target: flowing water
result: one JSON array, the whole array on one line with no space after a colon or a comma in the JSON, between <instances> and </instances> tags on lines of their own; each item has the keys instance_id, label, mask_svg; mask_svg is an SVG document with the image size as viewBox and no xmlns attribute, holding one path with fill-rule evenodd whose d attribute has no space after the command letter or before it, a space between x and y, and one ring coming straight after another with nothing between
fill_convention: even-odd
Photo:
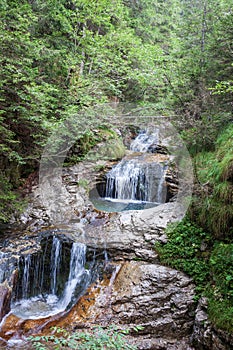
<instances>
[{"instance_id":1,"label":"flowing water","mask_svg":"<svg viewBox=\"0 0 233 350\"><path fill-rule=\"evenodd\" d=\"M157 163L143 163L141 156L137 156L132 159L124 159L111 170L107 175L106 191L105 198L110 199L114 199L134 201L147 202L161 203L164 178L164 174L165 168L163 164Z\"/></svg>"},{"instance_id":2,"label":"flowing water","mask_svg":"<svg viewBox=\"0 0 233 350\"><path fill-rule=\"evenodd\" d=\"M148 151L152 145L155 145L159 143L159 130L160 129L156 128L151 132L147 131L143 131L139 133L139 134L132 142L130 146L130 150L136 152L148 152Z\"/></svg>"},{"instance_id":3,"label":"flowing water","mask_svg":"<svg viewBox=\"0 0 233 350\"><path fill-rule=\"evenodd\" d=\"M40 240L40 248L30 253L30 248L26 254L21 255L17 266L8 264L8 256L1 253L3 260L4 266L10 266L9 276L17 267L18 273L17 287L13 291L11 312L23 319L34 319L47 317L71 308L84 293L89 285L98 275L99 271L95 253L93 251L87 262L87 248L83 243L63 241L60 235L51 234ZM150 148L159 142L159 130L154 130L140 133L130 146L129 155L122 159L106 176L106 184L103 196L93 200L97 201L96 207L107 211L140 210L158 205L166 201L166 194L165 175L167 166L162 160L150 153ZM103 253L102 262L107 262L108 258L106 249ZM1 280L6 279L6 274L0 273Z\"/></svg>"},{"instance_id":4,"label":"flowing water","mask_svg":"<svg viewBox=\"0 0 233 350\"><path fill-rule=\"evenodd\" d=\"M90 263L88 264L89 270L86 266L86 246L81 243L74 242L70 248L62 243L62 240L53 235L52 240L49 236L42 246L42 251L38 255L33 254L22 257L19 263L19 279L17 289L14 296L14 300L11 308L11 312L21 318L26 319L35 319L54 315L71 307L84 292L92 280L93 276Z\"/></svg>"},{"instance_id":5,"label":"flowing water","mask_svg":"<svg viewBox=\"0 0 233 350\"><path fill-rule=\"evenodd\" d=\"M50 271L51 279L51 291L53 295L56 295L57 289L57 281L58 275L60 272L60 268L61 252L62 246L60 240L59 241L58 237L54 236L53 239L53 241L51 253L51 273Z\"/></svg>"},{"instance_id":6,"label":"flowing water","mask_svg":"<svg viewBox=\"0 0 233 350\"><path fill-rule=\"evenodd\" d=\"M94 196L91 198L92 202L98 209L106 211L142 210L143 209L153 207L163 203L166 201L166 192L165 175L167 167L163 162L156 160L150 152L150 148L157 145L159 141L159 129L155 129L152 131L143 131L131 142L129 154L125 157L106 174L106 181L105 192L100 196Z\"/></svg>"}]
</instances>

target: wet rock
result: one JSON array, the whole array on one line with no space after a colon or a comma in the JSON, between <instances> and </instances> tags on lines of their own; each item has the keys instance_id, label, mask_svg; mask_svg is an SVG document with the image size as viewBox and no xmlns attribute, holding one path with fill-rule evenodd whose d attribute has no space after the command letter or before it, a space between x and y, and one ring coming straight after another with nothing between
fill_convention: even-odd
<instances>
[{"instance_id":1,"label":"wet rock","mask_svg":"<svg viewBox=\"0 0 233 350\"><path fill-rule=\"evenodd\" d=\"M154 153L165 154L165 155L169 154L167 147L163 146L159 144L151 144L153 145L149 146L148 151L150 153Z\"/></svg>"},{"instance_id":2,"label":"wet rock","mask_svg":"<svg viewBox=\"0 0 233 350\"><path fill-rule=\"evenodd\" d=\"M0 348L2 349L6 349L7 345L7 341L3 339L0 337Z\"/></svg>"},{"instance_id":3,"label":"wet rock","mask_svg":"<svg viewBox=\"0 0 233 350\"><path fill-rule=\"evenodd\" d=\"M5 315L9 313L10 309L11 299L12 290L8 284L8 283L6 280L4 283L0 284L0 321L2 320Z\"/></svg>"},{"instance_id":4,"label":"wet rock","mask_svg":"<svg viewBox=\"0 0 233 350\"><path fill-rule=\"evenodd\" d=\"M195 304L193 300L194 292L194 287L190 278L178 271L160 265L144 263L136 261L132 262L105 265L107 266L102 278L93 283L68 314L64 314L59 317L42 320L26 320L22 322L11 317L8 318L8 332L11 328L14 335L17 330L17 324L20 324L21 332L35 332L39 329L45 333L54 325L65 328L68 327L76 328L91 327L98 324L105 326L111 324L115 324L121 329L130 329L129 343L138 344L138 349L144 350L154 349L163 350L190 350L192 349L189 343L189 338L191 334L194 320L194 310ZM137 332L135 328L139 326L144 327Z\"/></svg>"}]
</instances>

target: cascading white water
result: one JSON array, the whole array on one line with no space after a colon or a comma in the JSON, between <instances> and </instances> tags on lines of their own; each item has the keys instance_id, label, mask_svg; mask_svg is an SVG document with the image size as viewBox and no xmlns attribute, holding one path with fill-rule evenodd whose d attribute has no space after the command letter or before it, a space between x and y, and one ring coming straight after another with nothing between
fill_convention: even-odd
<instances>
[{"instance_id":1,"label":"cascading white water","mask_svg":"<svg viewBox=\"0 0 233 350\"><path fill-rule=\"evenodd\" d=\"M50 271L51 279L51 290L52 294L56 295L57 289L57 276L59 272L61 256L61 252L62 246L60 240L57 238L59 237L54 236L53 239L52 247L51 252L51 273Z\"/></svg>"},{"instance_id":2,"label":"cascading white water","mask_svg":"<svg viewBox=\"0 0 233 350\"><path fill-rule=\"evenodd\" d=\"M132 142L130 146L130 150L136 152L147 152L150 146L158 144L159 140L159 129L156 128L151 132L148 130L141 132Z\"/></svg>"},{"instance_id":3,"label":"cascading white water","mask_svg":"<svg viewBox=\"0 0 233 350\"><path fill-rule=\"evenodd\" d=\"M70 267L70 271L67 283L66 284L63 295L60 302L60 307L65 309L69 304L71 301L77 285L79 283L83 283L88 284L89 280L89 271L85 269L86 255L86 247L84 244L78 243L73 243L72 249L71 252Z\"/></svg>"},{"instance_id":4,"label":"cascading white water","mask_svg":"<svg viewBox=\"0 0 233 350\"><path fill-rule=\"evenodd\" d=\"M166 167L159 163L142 163L140 157L136 157L129 160L123 160L119 163L106 175L107 179L106 186L106 192L105 199L115 199L133 201L151 202L160 203L164 202L164 179Z\"/></svg>"},{"instance_id":5,"label":"cascading white water","mask_svg":"<svg viewBox=\"0 0 233 350\"><path fill-rule=\"evenodd\" d=\"M25 262L23 274L23 283L24 289L23 287L22 292L23 298L27 298L28 294L30 277L30 273L31 259L31 255L29 255L25 257Z\"/></svg>"},{"instance_id":6,"label":"cascading white water","mask_svg":"<svg viewBox=\"0 0 233 350\"><path fill-rule=\"evenodd\" d=\"M107 174L106 193L106 198L111 198L135 200L146 200L146 188L148 184L145 181L145 175L139 164L133 159L129 160L123 160L116 166Z\"/></svg>"},{"instance_id":7,"label":"cascading white water","mask_svg":"<svg viewBox=\"0 0 233 350\"><path fill-rule=\"evenodd\" d=\"M146 202L151 202L162 203L164 199L163 197L164 187L164 181L165 167L159 163L141 163L139 157L130 160L124 159L119 163L106 175L107 179L106 186L106 193L105 197L111 199L111 198L123 200L141 201Z\"/></svg>"},{"instance_id":8,"label":"cascading white water","mask_svg":"<svg viewBox=\"0 0 233 350\"><path fill-rule=\"evenodd\" d=\"M12 313L22 318L29 318L33 319L50 316L66 309L72 302L74 296L77 288L79 295L86 288L90 280L90 275L89 271L85 269L86 257L86 247L84 244L75 242L72 245L70 256L69 275L62 294L59 296L57 292L57 286L59 275L59 270L61 273L61 265L62 243L55 235L53 238L49 262L50 262L50 278L51 280L49 290L45 291L41 294L38 292L46 287L47 271L43 270L48 268L43 265L47 250L47 245L43 255L33 260L31 255L25 256L23 260L23 270L21 290L21 296L17 301L12 304ZM34 279L34 274L37 270L37 281ZM37 284L37 290L35 287Z\"/></svg>"},{"instance_id":9,"label":"cascading white water","mask_svg":"<svg viewBox=\"0 0 233 350\"><path fill-rule=\"evenodd\" d=\"M5 273L4 269L0 269L0 282L1 284L4 280ZM4 253L0 252L0 261L4 259Z\"/></svg>"},{"instance_id":10,"label":"cascading white water","mask_svg":"<svg viewBox=\"0 0 233 350\"><path fill-rule=\"evenodd\" d=\"M166 167L163 163L155 161L151 158L145 156L151 146L156 146L159 139L159 129L155 129L151 132L147 131L140 133L130 146L131 154L130 158L125 157L115 166L112 169L106 176L106 183L105 198L106 200L135 201L155 203L159 204L165 202L166 196L165 175ZM139 155L136 152L144 153Z\"/></svg>"}]
</instances>

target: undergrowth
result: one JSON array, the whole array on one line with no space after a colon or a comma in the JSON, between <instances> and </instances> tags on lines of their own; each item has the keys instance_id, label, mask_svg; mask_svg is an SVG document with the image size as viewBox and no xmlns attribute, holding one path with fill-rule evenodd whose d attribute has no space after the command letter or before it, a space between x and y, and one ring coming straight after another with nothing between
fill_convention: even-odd
<instances>
[{"instance_id":1,"label":"undergrowth","mask_svg":"<svg viewBox=\"0 0 233 350\"><path fill-rule=\"evenodd\" d=\"M161 262L164 264L183 271L193 278L196 285L197 300L200 297L201 293L205 290L206 284L209 278L209 246L211 243L211 236L205 232L187 219L185 219L177 225L172 224L167 228L166 233L168 237L168 241L166 244L156 243L155 248L159 255Z\"/></svg>"},{"instance_id":2,"label":"undergrowth","mask_svg":"<svg viewBox=\"0 0 233 350\"><path fill-rule=\"evenodd\" d=\"M214 241L210 234L205 232L195 224L191 222L186 218L176 226L170 225L167 229L168 242L166 244L156 243L155 248L159 255L161 262L164 264L187 273L192 278L196 286L196 300L203 295L208 297L208 312L210 319L216 327L228 331L229 333L233 332L233 244L218 241Z\"/></svg>"},{"instance_id":3,"label":"undergrowth","mask_svg":"<svg viewBox=\"0 0 233 350\"><path fill-rule=\"evenodd\" d=\"M215 151L209 152L200 152L194 159L196 167L196 175L200 185L199 188L199 193L194 196L193 203L190 212L192 217L201 227L210 232L215 239L225 240L227 242L232 242L233 226L233 212L232 208L233 202L233 125L229 125L219 136L215 145Z\"/></svg>"},{"instance_id":4,"label":"undergrowth","mask_svg":"<svg viewBox=\"0 0 233 350\"><path fill-rule=\"evenodd\" d=\"M112 144L118 139L119 139L119 135L114 131L109 128L105 127L99 127L98 129L86 131L74 144L69 151L65 160L64 165L69 166L76 164L76 163L84 160L89 154L99 143L104 142L105 149L109 143L112 148ZM94 161L96 158L94 156ZM94 154L96 156L95 151Z\"/></svg>"},{"instance_id":5,"label":"undergrowth","mask_svg":"<svg viewBox=\"0 0 233 350\"><path fill-rule=\"evenodd\" d=\"M228 244L219 242L215 244L215 245L210 258L211 285L208 289L209 306L208 309L209 316L214 325L219 328L227 331L232 334L233 330L233 244Z\"/></svg>"},{"instance_id":6,"label":"undergrowth","mask_svg":"<svg viewBox=\"0 0 233 350\"><path fill-rule=\"evenodd\" d=\"M87 330L81 331L79 330L71 332L66 330L62 328L53 327L51 330L52 335L44 336L32 336L27 339L32 342L32 347L37 350L53 350L66 349L89 350L103 350L107 349L112 350L137 350L137 347L133 345L127 344L125 339L125 335L129 333L129 330L119 330L116 326L112 325L105 329L99 326L95 327L91 330ZM143 328L139 326L133 329L137 332Z\"/></svg>"},{"instance_id":7,"label":"undergrowth","mask_svg":"<svg viewBox=\"0 0 233 350\"><path fill-rule=\"evenodd\" d=\"M6 177L0 172L0 223L5 223L9 222L13 214L20 213L23 209L25 205L25 201L21 200L16 192L13 191L12 186Z\"/></svg>"}]
</instances>

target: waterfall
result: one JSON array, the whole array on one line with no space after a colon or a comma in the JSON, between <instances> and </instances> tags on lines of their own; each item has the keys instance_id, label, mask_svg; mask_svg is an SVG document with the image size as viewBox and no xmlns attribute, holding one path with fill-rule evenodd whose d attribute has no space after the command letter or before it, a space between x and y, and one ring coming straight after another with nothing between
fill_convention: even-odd
<instances>
[{"instance_id":1,"label":"waterfall","mask_svg":"<svg viewBox=\"0 0 233 350\"><path fill-rule=\"evenodd\" d=\"M155 145L159 142L159 129L155 128L152 133L148 130L144 131L140 133L139 134L131 144L130 146L130 150L136 152L147 152L150 146Z\"/></svg>"},{"instance_id":2,"label":"waterfall","mask_svg":"<svg viewBox=\"0 0 233 350\"><path fill-rule=\"evenodd\" d=\"M166 194L165 177L166 167L163 163L156 160L152 155L148 153L150 151L150 147L156 146L159 141L159 129L155 128L155 129L141 132L130 145L130 156L124 158L106 174L106 180L105 199L110 200L115 200L133 202L137 201L141 202L154 203L160 204L165 202L166 198ZM139 152L143 154L138 154Z\"/></svg>"},{"instance_id":3,"label":"waterfall","mask_svg":"<svg viewBox=\"0 0 233 350\"><path fill-rule=\"evenodd\" d=\"M163 166L161 176L158 184L157 191L157 203L164 203L166 200L166 195L167 193L165 185L165 176L167 168L167 166Z\"/></svg>"},{"instance_id":4,"label":"waterfall","mask_svg":"<svg viewBox=\"0 0 233 350\"><path fill-rule=\"evenodd\" d=\"M54 236L53 239L52 249L51 252L51 273L50 271L51 279L51 291L55 296L57 289L57 275L59 272L61 256L61 248L62 248L60 240L59 241L58 237Z\"/></svg>"},{"instance_id":5,"label":"waterfall","mask_svg":"<svg viewBox=\"0 0 233 350\"><path fill-rule=\"evenodd\" d=\"M12 272L9 266L9 259L7 258L7 254L3 253L5 252L0 252L0 283L3 283L6 278L6 277L10 277L10 274L8 274L9 271Z\"/></svg>"},{"instance_id":6,"label":"waterfall","mask_svg":"<svg viewBox=\"0 0 233 350\"><path fill-rule=\"evenodd\" d=\"M143 163L139 157L128 160L123 160L119 163L107 174L106 191L105 197L109 199L117 199L121 200L163 203L165 199L164 193L166 189L164 186L164 180L166 167L162 164L155 162Z\"/></svg>"},{"instance_id":7,"label":"waterfall","mask_svg":"<svg viewBox=\"0 0 233 350\"><path fill-rule=\"evenodd\" d=\"M25 260L23 275L23 286L22 293L24 299L25 297L25 300L28 296L29 287L30 277L31 258L31 255L27 255L29 256L26 256L24 262Z\"/></svg>"},{"instance_id":8,"label":"waterfall","mask_svg":"<svg viewBox=\"0 0 233 350\"><path fill-rule=\"evenodd\" d=\"M79 283L80 285L87 284L88 284L89 280L88 275L89 275L89 271L85 269L86 255L86 247L84 244L78 243L73 243L72 249L71 252L70 267L70 271L69 275L62 298L61 303L61 307L64 308L69 305L71 301L75 291L76 287Z\"/></svg>"},{"instance_id":9,"label":"waterfall","mask_svg":"<svg viewBox=\"0 0 233 350\"><path fill-rule=\"evenodd\" d=\"M87 287L91 280L92 276L90 271L85 268L86 260L86 247L84 244L75 242L70 244L66 242L66 246L63 246L63 242L56 236L49 236L42 244L42 249L36 254L30 254L21 258L18 265L19 273L19 279L17 288L14 292L14 300L12 303L12 312L16 315L23 318L35 318L48 316L64 310L68 307L72 306L74 301L80 296ZM70 254L66 254L69 250Z\"/></svg>"},{"instance_id":10,"label":"waterfall","mask_svg":"<svg viewBox=\"0 0 233 350\"><path fill-rule=\"evenodd\" d=\"M137 162L134 159L129 161L125 160L121 161L118 165L113 168L107 175L106 192L106 197L109 198L136 200L147 201L147 190L148 184L143 170Z\"/></svg>"}]
</instances>

